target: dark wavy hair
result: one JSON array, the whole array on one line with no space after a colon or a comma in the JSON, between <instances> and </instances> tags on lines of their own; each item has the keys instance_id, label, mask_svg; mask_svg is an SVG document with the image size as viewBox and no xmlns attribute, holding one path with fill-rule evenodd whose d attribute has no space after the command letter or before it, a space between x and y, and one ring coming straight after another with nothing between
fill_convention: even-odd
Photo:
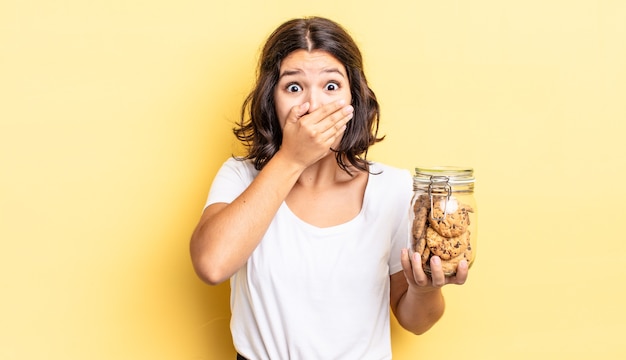
<instances>
[{"instance_id":1,"label":"dark wavy hair","mask_svg":"<svg viewBox=\"0 0 626 360\"><path fill-rule=\"evenodd\" d=\"M320 50L327 52L336 58L345 66L350 84L352 101L354 111L352 120L348 124L338 148L333 150L338 164L342 169L350 174L349 165L364 171L368 171L367 151L370 146L384 139L378 136L380 107L374 93L369 87L364 73L362 55L354 40L342 26L328 19L317 17L308 17L288 21L279 26L268 38L262 50L257 71L257 81L255 87L243 103L240 121L233 130L234 134L247 148L248 152L244 159L253 159L256 170L261 170L280 148L282 141L282 132L276 112L274 100L274 90L278 82L281 61L294 51L301 49L309 51Z\"/></svg>"}]
</instances>

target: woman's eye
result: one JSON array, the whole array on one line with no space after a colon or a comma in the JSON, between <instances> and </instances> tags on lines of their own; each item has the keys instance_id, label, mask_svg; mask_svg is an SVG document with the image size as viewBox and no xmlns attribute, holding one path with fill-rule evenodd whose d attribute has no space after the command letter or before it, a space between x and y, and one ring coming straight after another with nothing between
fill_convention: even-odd
<instances>
[{"instance_id":1,"label":"woman's eye","mask_svg":"<svg viewBox=\"0 0 626 360\"><path fill-rule=\"evenodd\" d=\"M337 83L331 82L326 85L326 90L333 91L334 91L339 89L339 85Z\"/></svg>"},{"instance_id":2,"label":"woman's eye","mask_svg":"<svg viewBox=\"0 0 626 360\"><path fill-rule=\"evenodd\" d=\"M296 84L291 84L287 85L287 91L290 92L297 92L301 90L300 86Z\"/></svg>"}]
</instances>

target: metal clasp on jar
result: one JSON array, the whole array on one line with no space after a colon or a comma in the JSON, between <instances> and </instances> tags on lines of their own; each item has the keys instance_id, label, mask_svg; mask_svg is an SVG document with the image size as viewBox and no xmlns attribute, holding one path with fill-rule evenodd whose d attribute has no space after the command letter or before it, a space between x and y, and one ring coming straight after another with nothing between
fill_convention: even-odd
<instances>
[{"instance_id":1,"label":"metal clasp on jar","mask_svg":"<svg viewBox=\"0 0 626 360\"><path fill-rule=\"evenodd\" d=\"M436 221L441 221L445 220L447 214L447 210L448 204L450 200L452 192L452 188L449 183L449 177L445 176L434 176L434 175L430 177L430 183L428 187L428 194L430 199L431 205L431 218ZM445 204L443 209L443 217L435 217L433 209L435 204L435 197L445 198Z\"/></svg>"}]
</instances>

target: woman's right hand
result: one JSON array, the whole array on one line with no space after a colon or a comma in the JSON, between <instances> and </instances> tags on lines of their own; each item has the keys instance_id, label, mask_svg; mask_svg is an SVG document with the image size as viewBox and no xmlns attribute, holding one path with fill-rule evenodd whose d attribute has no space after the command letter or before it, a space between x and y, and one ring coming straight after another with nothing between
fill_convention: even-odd
<instances>
[{"instance_id":1,"label":"woman's right hand","mask_svg":"<svg viewBox=\"0 0 626 360\"><path fill-rule=\"evenodd\" d=\"M347 124L353 117L353 106L345 104L345 100L341 99L324 105L311 111L309 102L296 106L291 109L283 127L283 137L280 151L292 160L306 168L331 153L331 148L338 145L344 133Z\"/></svg>"}]
</instances>

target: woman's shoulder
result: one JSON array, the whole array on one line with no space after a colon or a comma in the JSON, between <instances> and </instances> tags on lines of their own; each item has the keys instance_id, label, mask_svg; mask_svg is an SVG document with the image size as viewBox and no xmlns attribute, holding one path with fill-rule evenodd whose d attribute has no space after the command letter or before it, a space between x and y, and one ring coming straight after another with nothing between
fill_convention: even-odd
<instances>
[{"instance_id":1,"label":"woman's shoulder","mask_svg":"<svg viewBox=\"0 0 626 360\"><path fill-rule=\"evenodd\" d=\"M251 160L233 156L225 160L221 167L220 172L223 173L233 173L243 178L247 178L252 179L258 174L258 170L255 169L254 162Z\"/></svg>"},{"instance_id":2,"label":"woman's shoulder","mask_svg":"<svg viewBox=\"0 0 626 360\"><path fill-rule=\"evenodd\" d=\"M395 180L400 181L404 181L411 180L412 178L409 170L378 162L370 162L370 173L375 176L379 176L387 181Z\"/></svg>"},{"instance_id":3,"label":"woman's shoulder","mask_svg":"<svg viewBox=\"0 0 626 360\"><path fill-rule=\"evenodd\" d=\"M254 169L254 161L250 159L243 158L243 157L232 156L230 157L224 161L224 166L228 166L230 167L237 168Z\"/></svg>"},{"instance_id":4,"label":"woman's shoulder","mask_svg":"<svg viewBox=\"0 0 626 360\"><path fill-rule=\"evenodd\" d=\"M377 188L383 188L388 192L398 192L402 194L407 191L412 191L412 177L409 171L405 169L377 162L370 162L370 186Z\"/></svg>"}]
</instances>

